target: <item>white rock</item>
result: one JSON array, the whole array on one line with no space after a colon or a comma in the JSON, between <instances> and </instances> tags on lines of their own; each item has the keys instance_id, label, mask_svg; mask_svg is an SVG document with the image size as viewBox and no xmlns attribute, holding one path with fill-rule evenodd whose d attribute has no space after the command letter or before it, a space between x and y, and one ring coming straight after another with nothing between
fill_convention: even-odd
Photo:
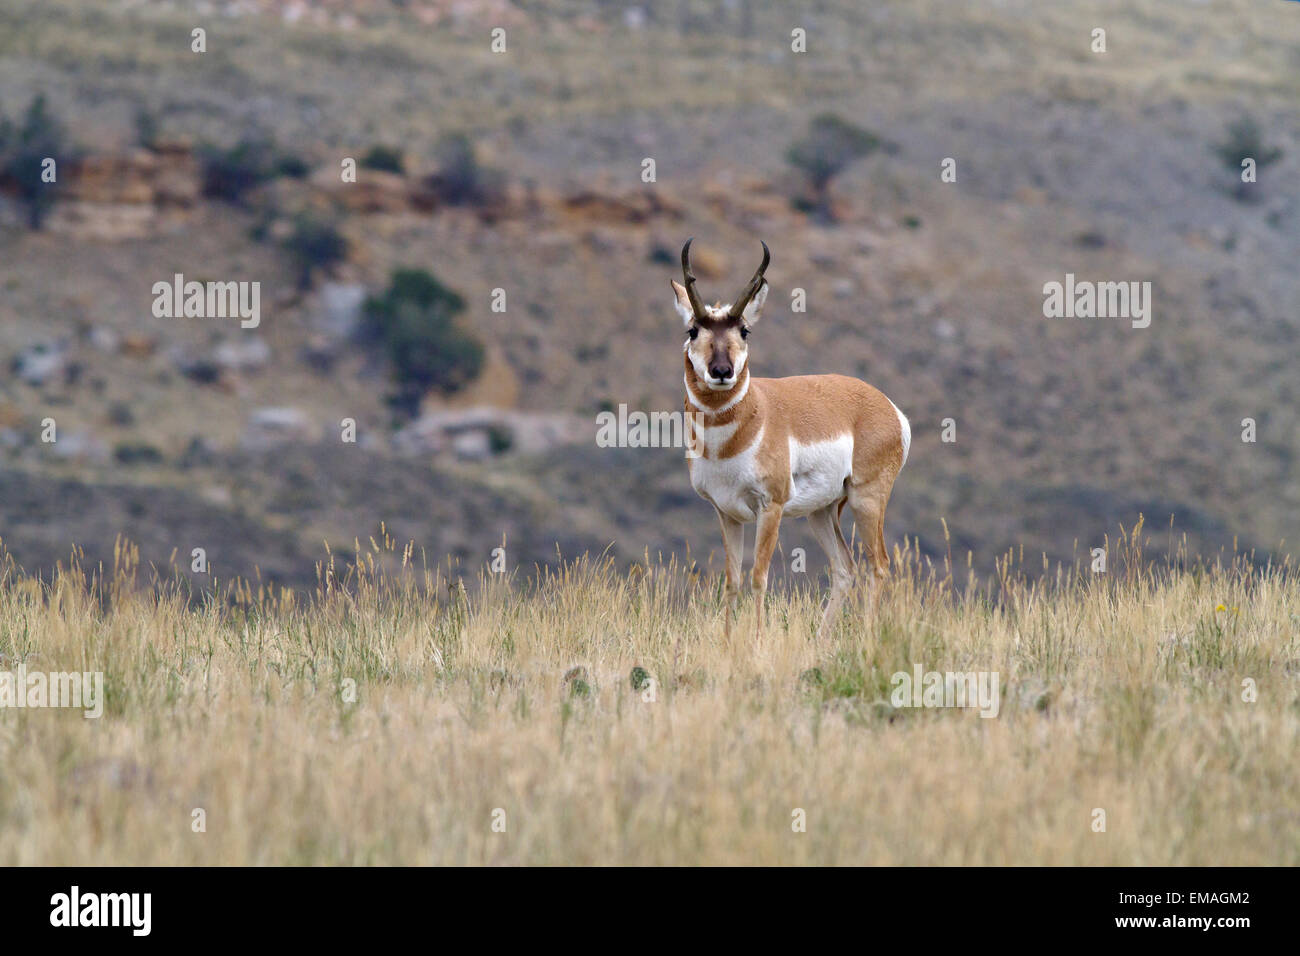
<instances>
[{"instance_id":1,"label":"white rock","mask_svg":"<svg viewBox=\"0 0 1300 956\"><path fill-rule=\"evenodd\" d=\"M323 331L342 337L351 336L355 331L361 319L363 305L367 296L366 288L362 284L330 283L322 284L319 295L320 299L319 323Z\"/></svg>"},{"instance_id":2,"label":"white rock","mask_svg":"<svg viewBox=\"0 0 1300 956\"><path fill-rule=\"evenodd\" d=\"M271 350L262 337L244 335L230 341L224 342L215 348L212 355L213 362L220 368L231 371L251 371L264 367L271 358Z\"/></svg>"},{"instance_id":3,"label":"white rock","mask_svg":"<svg viewBox=\"0 0 1300 956\"><path fill-rule=\"evenodd\" d=\"M41 343L30 347L19 354L15 363L15 371L19 379L28 384L36 386L44 385L65 373L67 362L66 350L63 346Z\"/></svg>"},{"instance_id":4,"label":"white rock","mask_svg":"<svg viewBox=\"0 0 1300 956\"><path fill-rule=\"evenodd\" d=\"M291 407L265 407L253 412L241 438L241 444L245 449L264 450L295 442L307 442L315 439L315 431L309 418L302 410Z\"/></svg>"}]
</instances>

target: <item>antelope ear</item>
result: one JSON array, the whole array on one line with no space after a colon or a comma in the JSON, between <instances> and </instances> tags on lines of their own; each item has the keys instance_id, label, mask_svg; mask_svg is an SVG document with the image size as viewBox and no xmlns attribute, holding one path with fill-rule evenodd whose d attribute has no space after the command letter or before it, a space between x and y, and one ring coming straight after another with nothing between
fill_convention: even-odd
<instances>
[{"instance_id":1,"label":"antelope ear","mask_svg":"<svg viewBox=\"0 0 1300 956\"><path fill-rule=\"evenodd\" d=\"M760 318L769 290L769 284L765 281L744 309L742 315L744 323L749 326L756 324Z\"/></svg>"},{"instance_id":2,"label":"antelope ear","mask_svg":"<svg viewBox=\"0 0 1300 956\"><path fill-rule=\"evenodd\" d=\"M694 322L695 317L685 287L675 280L670 280L676 298L675 303L676 308L686 327L690 327Z\"/></svg>"}]
</instances>

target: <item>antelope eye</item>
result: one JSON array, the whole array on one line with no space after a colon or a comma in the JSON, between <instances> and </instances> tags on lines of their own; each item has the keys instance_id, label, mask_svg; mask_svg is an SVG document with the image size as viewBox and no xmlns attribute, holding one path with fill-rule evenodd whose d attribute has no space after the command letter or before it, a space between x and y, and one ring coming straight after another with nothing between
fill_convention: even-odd
<instances>
[{"instance_id":1,"label":"antelope eye","mask_svg":"<svg viewBox=\"0 0 1300 956\"><path fill-rule=\"evenodd\" d=\"M747 339L751 331L746 327L742 327L740 330L740 334L743 339Z\"/></svg>"},{"instance_id":2,"label":"antelope eye","mask_svg":"<svg viewBox=\"0 0 1300 956\"><path fill-rule=\"evenodd\" d=\"M689 338L693 341L697 338L699 330L697 326L693 326L689 329L688 334Z\"/></svg>"}]
</instances>

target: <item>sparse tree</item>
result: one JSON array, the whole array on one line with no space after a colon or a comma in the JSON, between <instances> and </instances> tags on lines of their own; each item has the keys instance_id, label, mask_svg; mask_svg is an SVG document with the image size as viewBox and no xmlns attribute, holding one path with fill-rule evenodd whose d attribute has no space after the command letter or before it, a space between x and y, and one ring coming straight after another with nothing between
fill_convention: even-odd
<instances>
[{"instance_id":1,"label":"sparse tree","mask_svg":"<svg viewBox=\"0 0 1300 956\"><path fill-rule=\"evenodd\" d=\"M438 171L432 179L432 185L439 198L450 205L477 206L488 205L499 199L504 185L504 177L501 171L484 166L479 160L472 141L464 134L452 134L442 139L437 148Z\"/></svg>"},{"instance_id":2,"label":"sparse tree","mask_svg":"<svg viewBox=\"0 0 1300 956\"><path fill-rule=\"evenodd\" d=\"M791 145L787 152L787 161L805 176L810 194L801 201L803 206L825 218L832 218L829 191L831 181L853 162L883 148L888 150L893 148L874 133L853 124L834 114L825 113L817 116L811 122L808 134Z\"/></svg>"},{"instance_id":3,"label":"sparse tree","mask_svg":"<svg viewBox=\"0 0 1300 956\"><path fill-rule=\"evenodd\" d=\"M409 415L417 414L422 396L432 389L449 395L465 386L480 373L484 359L484 348L476 338L459 327L455 321L465 308L465 300L422 269L400 269L393 273L389 287L382 295L368 299L364 308L363 333L380 344L393 366L397 389L388 400L397 411Z\"/></svg>"},{"instance_id":4,"label":"sparse tree","mask_svg":"<svg viewBox=\"0 0 1300 956\"><path fill-rule=\"evenodd\" d=\"M29 225L33 230L41 228L57 196L58 182L46 182L43 177L47 159L53 159L59 165L65 164L71 159L64 126L48 107L44 95L38 95L33 99L20 123L16 125L0 117L0 182L7 184L25 206Z\"/></svg>"}]
</instances>

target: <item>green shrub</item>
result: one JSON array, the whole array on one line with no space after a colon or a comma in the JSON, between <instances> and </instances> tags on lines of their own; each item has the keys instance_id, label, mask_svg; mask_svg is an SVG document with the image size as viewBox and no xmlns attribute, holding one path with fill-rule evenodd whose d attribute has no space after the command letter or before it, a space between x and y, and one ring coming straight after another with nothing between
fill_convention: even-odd
<instances>
[{"instance_id":1,"label":"green shrub","mask_svg":"<svg viewBox=\"0 0 1300 956\"><path fill-rule=\"evenodd\" d=\"M31 102L21 123L16 125L0 117L0 179L9 184L26 208L29 226L33 229L40 229L57 196L57 183L43 182L44 162L48 157L62 163L72 159L63 125L48 109L44 95L38 95Z\"/></svg>"},{"instance_id":2,"label":"green shrub","mask_svg":"<svg viewBox=\"0 0 1300 956\"><path fill-rule=\"evenodd\" d=\"M280 150L270 138L259 136L248 136L229 149L206 143L199 151L204 196L233 203L242 203L247 193L261 184L281 176L298 179L305 178L310 172L310 163L298 154Z\"/></svg>"},{"instance_id":3,"label":"green shrub","mask_svg":"<svg viewBox=\"0 0 1300 956\"><path fill-rule=\"evenodd\" d=\"M1215 148L1223 164L1235 173L1240 173L1242 161L1248 157L1254 159L1258 170L1272 164L1282 157L1283 152L1280 148L1267 145L1264 140L1264 132L1257 120L1249 115L1234 121L1228 126L1226 139Z\"/></svg>"},{"instance_id":4,"label":"green shrub","mask_svg":"<svg viewBox=\"0 0 1300 956\"><path fill-rule=\"evenodd\" d=\"M202 171L203 192L205 196L233 203L242 203L247 192L273 178L276 173L277 154L274 145L267 140L247 138L227 149L209 145L202 147L199 155Z\"/></svg>"},{"instance_id":5,"label":"green shrub","mask_svg":"<svg viewBox=\"0 0 1300 956\"><path fill-rule=\"evenodd\" d=\"M116 445L114 449L114 458L118 463L126 465L155 464L163 461L163 454L157 447L143 442L124 442Z\"/></svg>"},{"instance_id":6,"label":"green shrub","mask_svg":"<svg viewBox=\"0 0 1300 956\"><path fill-rule=\"evenodd\" d=\"M360 165L365 168L404 174L405 170L403 157L400 150L382 145L375 145L361 158Z\"/></svg>"},{"instance_id":7,"label":"green shrub","mask_svg":"<svg viewBox=\"0 0 1300 956\"><path fill-rule=\"evenodd\" d=\"M345 259L348 248L347 241L334 224L309 214L303 214L296 219L292 233L284 240L284 246L294 259L298 270L298 282L300 290L310 288L315 274L319 270L328 270Z\"/></svg>"},{"instance_id":8,"label":"green shrub","mask_svg":"<svg viewBox=\"0 0 1300 956\"><path fill-rule=\"evenodd\" d=\"M277 175L295 179L304 179L310 174L310 165L307 160L298 155L290 153L282 153L277 159L275 165L275 171Z\"/></svg>"},{"instance_id":9,"label":"green shrub","mask_svg":"<svg viewBox=\"0 0 1300 956\"><path fill-rule=\"evenodd\" d=\"M1243 161L1248 158L1254 159L1257 173L1281 158L1283 152L1281 148L1271 146L1265 142L1263 129L1253 117L1246 116L1231 123L1227 128L1226 139L1214 148L1222 163L1236 176L1235 195L1243 199L1250 195L1252 184L1240 180Z\"/></svg>"},{"instance_id":10,"label":"green shrub","mask_svg":"<svg viewBox=\"0 0 1300 956\"><path fill-rule=\"evenodd\" d=\"M400 412L413 415L417 412L421 398L430 389L450 394L465 386L480 373L484 358L483 345L475 338L458 327L455 320L465 307L464 299L424 270L403 269L394 271L388 288L382 295L368 299L364 305L363 333L378 342L392 365L396 388L388 401Z\"/></svg>"},{"instance_id":11,"label":"green shrub","mask_svg":"<svg viewBox=\"0 0 1300 956\"><path fill-rule=\"evenodd\" d=\"M488 428L489 449L494 454L501 454L512 449L514 442L513 432L508 427L501 425L493 425Z\"/></svg>"}]
</instances>

